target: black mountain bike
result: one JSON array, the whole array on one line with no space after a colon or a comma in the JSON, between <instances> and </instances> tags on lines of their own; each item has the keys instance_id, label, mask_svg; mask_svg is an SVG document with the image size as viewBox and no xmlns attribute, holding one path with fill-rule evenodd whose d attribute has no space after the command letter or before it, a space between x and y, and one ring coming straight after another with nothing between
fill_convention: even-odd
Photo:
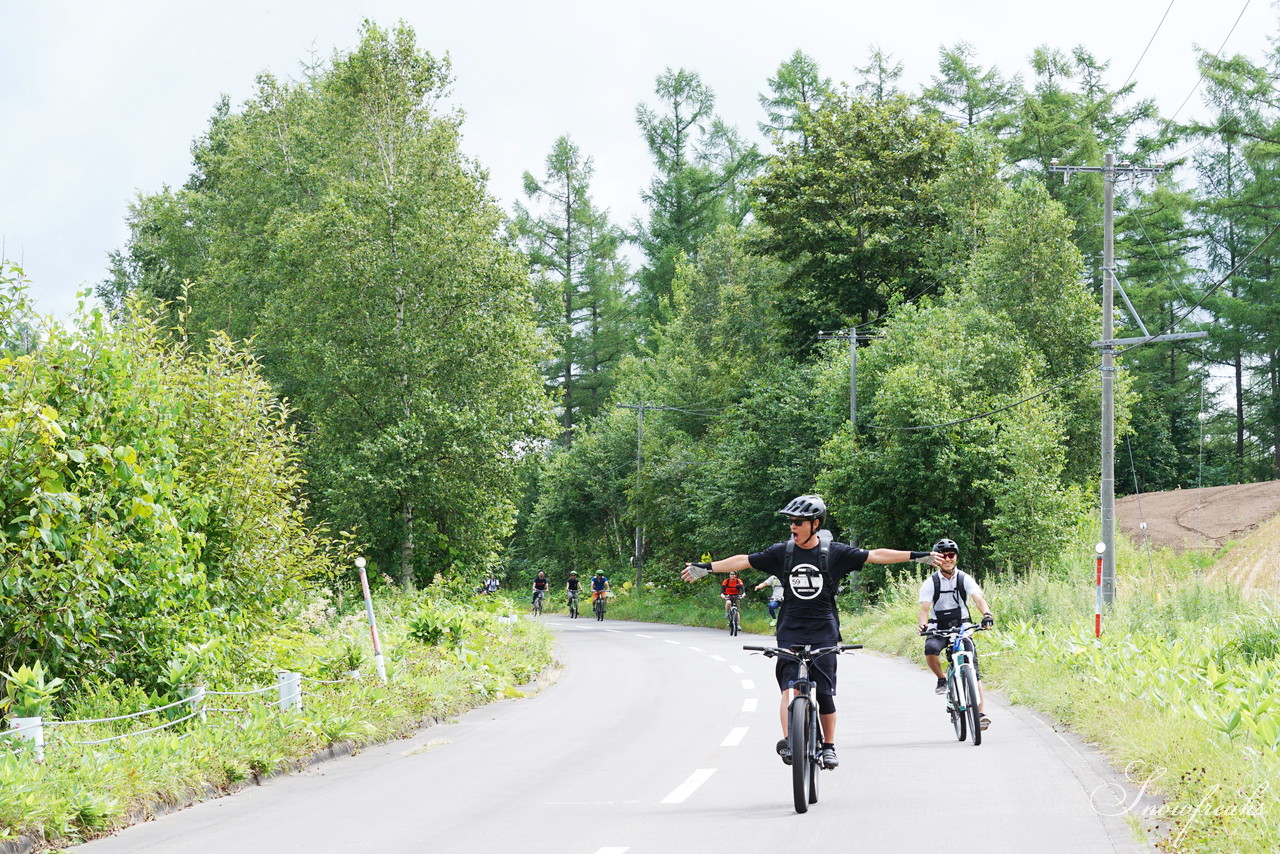
<instances>
[{"instance_id":1,"label":"black mountain bike","mask_svg":"<svg viewBox=\"0 0 1280 854\"><path fill-rule=\"evenodd\" d=\"M739 634L740 630L740 613L738 603L741 597L739 596L729 596L729 608L727 614L727 618L730 636L735 636Z\"/></svg>"},{"instance_id":2,"label":"black mountain bike","mask_svg":"<svg viewBox=\"0 0 1280 854\"><path fill-rule=\"evenodd\" d=\"M537 590L533 592L532 613L535 616L541 615L543 608L543 600L545 595L545 591Z\"/></svg>"},{"instance_id":3,"label":"black mountain bike","mask_svg":"<svg viewBox=\"0 0 1280 854\"><path fill-rule=\"evenodd\" d=\"M598 621L602 621L606 612L606 599L607 593L601 592L594 597L593 606L593 611Z\"/></svg>"},{"instance_id":4,"label":"black mountain bike","mask_svg":"<svg viewBox=\"0 0 1280 854\"><path fill-rule=\"evenodd\" d=\"M579 613L578 608L578 594L576 591L567 593L569 614L571 618L577 618Z\"/></svg>"},{"instance_id":5,"label":"black mountain bike","mask_svg":"<svg viewBox=\"0 0 1280 854\"><path fill-rule=\"evenodd\" d=\"M944 630L931 629L923 633L926 637L938 637L946 639L948 643L945 652L947 663L947 708L958 741L964 741L968 733L976 747L982 743L982 731L980 721L978 684L975 660L976 648L972 639L973 634L984 629L970 623Z\"/></svg>"},{"instance_id":6,"label":"black mountain bike","mask_svg":"<svg viewBox=\"0 0 1280 854\"><path fill-rule=\"evenodd\" d=\"M822 769L821 754L822 737L819 713L813 683L809 676L810 666L814 660L824 655L862 648L861 644L844 644L814 649L807 645L785 649L773 647L743 646L744 650L761 652L767 657L781 656L795 660L799 665L798 677L790 684L796 693L788 707L788 740L791 754L792 786L795 810L799 813L807 812L809 804L817 803L819 794L818 773Z\"/></svg>"}]
</instances>

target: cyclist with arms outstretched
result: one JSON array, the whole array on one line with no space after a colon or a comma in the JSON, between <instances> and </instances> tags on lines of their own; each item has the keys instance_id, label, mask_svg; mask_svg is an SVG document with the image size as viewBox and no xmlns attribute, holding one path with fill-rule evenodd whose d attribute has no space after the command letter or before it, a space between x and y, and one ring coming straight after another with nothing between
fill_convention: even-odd
<instances>
[{"instance_id":1,"label":"cyclist with arms outstretched","mask_svg":"<svg viewBox=\"0 0 1280 854\"><path fill-rule=\"evenodd\" d=\"M826 532L821 530L828 510L820 495L800 495L777 512L785 517L792 537L751 555L741 554L708 563L690 563L682 570L682 579L692 582L710 572L725 573L754 569L779 577L783 586L783 600L777 627L777 646L781 648L808 645L816 648L837 645L841 639L835 595L842 581L866 564L891 564L924 557L930 553L882 548L867 550L831 541ZM812 668L823 735L822 760L825 769L839 766L835 746L836 724L836 653L816 658ZM789 687L799 671L797 662L779 657L774 671L782 693L780 714L783 736L776 749L785 764L792 763L787 736L787 709L794 693Z\"/></svg>"}]
</instances>

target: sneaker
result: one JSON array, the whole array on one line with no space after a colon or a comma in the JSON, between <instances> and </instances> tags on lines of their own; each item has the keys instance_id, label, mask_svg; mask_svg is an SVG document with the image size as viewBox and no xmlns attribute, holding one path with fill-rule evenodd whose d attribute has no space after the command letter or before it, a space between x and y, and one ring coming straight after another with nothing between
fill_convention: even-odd
<instances>
[{"instance_id":1,"label":"sneaker","mask_svg":"<svg viewBox=\"0 0 1280 854\"><path fill-rule=\"evenodd\" d=\"M824 769L831 770L837 768L839 764L838 758L833 746L827 746L822 748L820 755L821 760L821 764Z\"/></svg>"},{"instance_id":2,"label":"sneaker","mask_svg":"<svg viewBox=\"0 0 1280 854\"><path fill-rule=\"evenodd\" d=\"M786 765L792 765L792 755L788 739L785 738L778 741L776 748L778 754Z\"/></svg>"},{"instance_id":3,"label":"sneaker","mask_svg":"<svg viewBox=\"0 0 1280 854\"><path fill-rule=\"evenodd\" d=\"M945 678L938 678L935 689L935 694L942 695L947 692L947 682Z\"/></svg>"},{"instance_id":4,"label":"sneaker","mask_svg":"<svg viewBox=\"0 0 1280 854\"><path fill-rule=\"evenodd\" d=\"M979 722L980 730L984 731L987 730L991 722L989 717L984 713L980 714Z\"/></svg>"}]
</instances>

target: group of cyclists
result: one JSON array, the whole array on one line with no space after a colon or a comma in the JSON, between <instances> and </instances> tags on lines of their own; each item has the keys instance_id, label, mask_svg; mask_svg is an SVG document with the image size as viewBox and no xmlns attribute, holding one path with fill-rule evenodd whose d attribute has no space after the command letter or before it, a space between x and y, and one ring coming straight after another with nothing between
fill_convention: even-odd
<instances>
[{"instance_id":1,"label":"group of cyclists","mask_svg":"<svg viewBox=\"0 0 1280 854\"><path fill-rule=\"evenodd\" d=\"M610 592L610 582L601 569L596 571L587 582L590 586L592 609L598 620L603 620L603 610L594 607L598 600L607 598ZM577 571L571 571L565 584L564 589L571 616L575 618L579 615L577 605L581 588L581 583ZM538 606L543 603L550 588L551 582L544 571L539 571L532 584L532 603L537 611L541 610Z\"/></svg>"},{"instance_id":2,"label":"group of cyclists","mask_svg":"<svg viewBox=\"0 0 1280 854\"><path fill-rule=\"evenodd\" d=\"M928 552L882 548L867 550L833 541L822 527L828 512L824 500L816 494L798 496L777 512L785 517L791 537L759 552L735 555L724 559L685 564L680 576L689 583L712 573L727 575L720 588L726 608L746 591L739 574L749 568L769 574L755 589L772 588L769 609L779 648L833 646L841 642L836 596L842 582L866 564L887 564L914 561L937 568L920 586L918 629L922 635L970 622L970 599L982 617L982 625L989 628L994 622L978 581L957 568L959 546L950 538L939 539ZM836 749L836 653L815 658L811 668L822 731L822 766L831 770L839 765ZM781 692L780 717L783 737L776 746L783 763L791 764L792 758L787 735L787 710L794 693L789 686L796 678L798 662L778 657L774 673ZM940 638L930 637L925 643L925 658L936 680L935 691L940 694L947 691L940 658L943 648ZM982 730L989 725L979 688L979 709Z\"/></svg>"}]
</instances>

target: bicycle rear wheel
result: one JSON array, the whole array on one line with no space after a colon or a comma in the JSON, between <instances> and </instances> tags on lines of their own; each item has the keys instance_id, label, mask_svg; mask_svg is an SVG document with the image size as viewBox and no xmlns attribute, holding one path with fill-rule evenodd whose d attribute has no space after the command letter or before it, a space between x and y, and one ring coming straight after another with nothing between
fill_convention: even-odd
<instances>
[{"instance_id":1,"label":"bicycle rear wheel","mask_svg":"<svg viewBox=\"0 0 1280 854\"><path fill-rule=\"evenodd\" d=\"M797 813L805 813L808 809L808 789L812 775L810 723L809 700L803 697L797 697L790 703L788 716L789 730L788 739L792 757L791 769L794 806Z\"/></svg>"},{"instance_id":2,"label":"bicycle rear wheel","mask_svg":"<svg viewBox=\"0 0 1280 854\"><path fill-rule=\"evenodd\" d=\"M736 636L739 632L740 628L739 613L737 606L730 608L729 627L731 636Z\"/></svg>"},{"instance_id":3,"label":"bicycle rear wheel","mask_svg":"<svg viewBox=\"0 0 1280 854\"><path fill-rule=\"evenodd\" d=\"M569 600L569 610L571 618L577 618L578 614L578 606L576 597Z\"/></svg>"},{"instance_id":4,"label":"bicycle rear wheel","mask_svg":"<svg viewBox=\"0 0 1280 854\"><path fill-rule=\"evenodd\" d=\"M964 741L967 734L967 718L964 704L963 691L959 674L952 670L948 676L948 709L956 736L958 741Z\"/></svg>"},{"instance_id":5,"label":"bicycle rear wheel","mask_svg":"<svg viewBox=\"0 0 1280 854\"><path fill-rule=\"evenodd\" d=\"M975 672L971 665L964 665L961 670L966 698L966 708L970 733L974 746L980 745L982 740L982 732L980 724L980 713L978 707L978 697L979 697Z\"/></svg>"}]
</instances>

